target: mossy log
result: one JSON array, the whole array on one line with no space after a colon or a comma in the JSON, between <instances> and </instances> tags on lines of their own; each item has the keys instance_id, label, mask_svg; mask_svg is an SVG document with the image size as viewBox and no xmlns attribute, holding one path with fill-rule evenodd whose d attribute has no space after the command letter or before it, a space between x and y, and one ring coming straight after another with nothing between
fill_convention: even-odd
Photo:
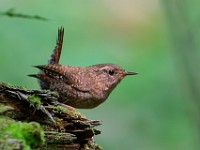
<instances>
[{"instance_id":1,"label":"mossy log","mask_svg":"<svg viewBox=\"0 0 200 150\"><path fill-rule=\"evenodd\" d=\"M4 83L0 83L0 145L0 149L4 150L11 149L19 150L28 149L45 149L49 150L53 149L72 150L88 150L101 149L101 147L95 143L93 137L101 133L102 132L94 128L102 123L98 120L92 120L88 119L74 108L61 103L59 103L59 98L58 93L44 90L30 90L20 87L9 85Z\"/></svg>"}]
</instances>

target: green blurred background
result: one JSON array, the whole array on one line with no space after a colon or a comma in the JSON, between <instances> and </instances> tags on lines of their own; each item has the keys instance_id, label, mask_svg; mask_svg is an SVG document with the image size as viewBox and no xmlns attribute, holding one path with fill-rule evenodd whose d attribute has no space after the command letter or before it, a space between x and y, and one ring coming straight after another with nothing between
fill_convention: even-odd
<instances>
[{"instance_id":1,"label":"green blurred background","mask_svg":"<svg viewBox=\"0 0 200 150\"><path fill-rule=\"evenodd\" d=\"M125 78L112 93L105 103L94 109L90 110L79 110L90 118L102 120L103 124L98 128L102 130L102 134L95 137L95 140L106 150L120 150L124 149L145 150L196 150L200 149L199 143L200 141L200 74L200 50L199 52L200 45L198 41L200 34L199 30L200 16L199 2L194 0L188 1L166 0L103 0L99 1L95 0L58 0L60 1L36 0L32 1L28 0L0 0L1 3L0 8L1 14L11 8L14 8L16 13L21 13L31 15L37 15L48 18L48 21L10 17L2 15L0 17L0 81L35 89L39 88L36 80L25 75L35 73L39 71L30 66L37 65L46 64L49 57L55 45L58 27L63 26L65 29L64 44L60 64L86 66L101 63L114 63L119 65L128 70L140 72L139 75Z\"/></svg>"}]
</instances>

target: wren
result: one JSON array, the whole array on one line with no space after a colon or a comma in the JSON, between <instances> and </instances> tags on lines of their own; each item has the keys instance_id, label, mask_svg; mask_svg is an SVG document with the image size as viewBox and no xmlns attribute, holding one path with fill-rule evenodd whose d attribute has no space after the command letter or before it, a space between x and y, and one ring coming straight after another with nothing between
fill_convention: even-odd
<instances>
[{"instance_id":1,"label":"wren","mask_svg":"<svg viewBox=\"0 0 200 150\"><path fill-rule=\"evenodd\" d=\"M34 66L40 70L39 74L28 75L37 78L42 89L46 89L58 92L59 96L59 101L67 105L71 106L75 108L83 108L87 109L96 107L107 99L109 95L112 91L125 76L130 75L135 75L139 73L135 72L130 72L125 70L119 66L114 64L99 64L86 67L72 66L68 66L60 65L59 63L62 47L64 32L64 28L62 27L58 29L58 36L57 40L56 45L50 58L47 65Z\"/></svg>"}]
</instances>

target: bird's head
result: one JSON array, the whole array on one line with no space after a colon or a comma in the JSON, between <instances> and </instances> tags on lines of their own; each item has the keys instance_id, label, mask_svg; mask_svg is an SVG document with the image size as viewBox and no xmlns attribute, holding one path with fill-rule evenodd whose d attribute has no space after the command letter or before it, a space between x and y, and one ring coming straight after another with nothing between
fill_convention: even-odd
<instances>
[{"instance_id":1,"label":"bird's head","mask_svg":"<svg viewBox=\"0 0 200 150\"><path fill-rule=\"evenodd\" d=\"M111 92L122 79L126 76L131 75L135 75L139 73L135 72L126 71L121 67L117 65L113 64L96 64L98 65L91 66L95 73L94 73L98 79L99 84L103 87L105 87L105 90L107 90Z\"/></svg>"}]
</instances>

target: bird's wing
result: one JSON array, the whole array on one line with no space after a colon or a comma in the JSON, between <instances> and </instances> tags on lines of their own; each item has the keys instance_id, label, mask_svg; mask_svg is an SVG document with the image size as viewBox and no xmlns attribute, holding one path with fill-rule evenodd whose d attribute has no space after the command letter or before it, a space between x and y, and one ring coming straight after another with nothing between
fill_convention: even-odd
<instances>
[{"instance_id":1,"label":"bird's wing","mask_svg":"<svg viewBox=\"0 0 200 150\"><path fill-rule=\"evenodd\" d=\"M67 71L64 72L66 73L60 72L62 71L59 66L62 66L60 65L40 65L38 66L33 66L39 69L49 77L55 79L53 80L57 80L59 82L63 82L68 85L75 89L76 90L82 92L89 92L91 88L91 86L89 86L85 85L89 83L85 82L78 81L76 74L67 73ZM37 78L41 80L44 76L40 74L35 74L37 75L29 75L29 76Z\"/></svg>"},{"instance_id":2,"label":"bird's wing","mask_svg":"<svg viewBox=\"0 0 200 150\"><path fill-rule=\"evenodd\" d=\"M59 81L60 82L65 82L66 84L70 84L71 80L70 81L71 77L70 74L66 75L62 75L64 74L62 73L59 66L61 65L39 65L37 66L33 66L41 70L42 72L43 73L47 76L54 79L55 80ZM33 76L35 75L30 75L33 77L39 78L39 76L37 75ZM39 74L40 76L40 73Z\"/></svg>"}]
</instances>

